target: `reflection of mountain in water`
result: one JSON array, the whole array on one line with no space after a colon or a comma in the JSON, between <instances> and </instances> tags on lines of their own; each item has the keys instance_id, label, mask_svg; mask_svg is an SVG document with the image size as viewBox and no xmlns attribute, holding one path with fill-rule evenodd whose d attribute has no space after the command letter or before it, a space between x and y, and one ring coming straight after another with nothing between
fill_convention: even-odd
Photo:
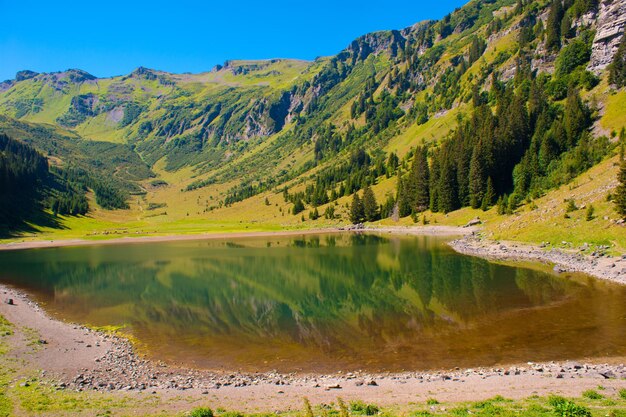
<instances>
[{"instance_id":1,"label":"reflection of mountain in water","mask_svg":"<svg viewBox=\"0 0 626 417\"><path fill-rule=\"evenodd\" d=\"M585 287L541 272L493 264L480 259L458 255L435 241L424 238L384 238L372 235L330 235L298 238L254 239L231 242L195 242L124 246L89 247L31 252L13 253L7 263L9 280L45 293L53 307L77 320L84 318L94 324L129 323L137 336L150 344L167 344L164 355L172 357L182 353L200 364L216 365L231 362L254 363L253 355L270 363L280 360L320 361L329 357L339 361L353 360L373 364L398 360L410 363L431 357L435 348L453 354L458 343L476 344L481 350L487 347L476 329L489 333L489 326L499 320L524 329L524 324L508 323L514 317L565 303L575 294L586 291ZM391 356L383 361L380 355Z\"/></svg>"}]
</instances>

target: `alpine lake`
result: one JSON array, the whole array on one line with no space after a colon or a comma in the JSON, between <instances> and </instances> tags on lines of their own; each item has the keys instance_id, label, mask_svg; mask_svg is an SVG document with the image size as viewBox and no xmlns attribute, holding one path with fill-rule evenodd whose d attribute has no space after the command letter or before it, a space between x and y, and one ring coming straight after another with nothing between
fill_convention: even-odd
<instances>
[{"instance_id":1,"label":"alpine lake","mask_svg":"<svg viewBox=\"0 0 626 417\"><path fill-rule=\"evenodd\" d=\"M500 264L456 253L446 243L450 238L380 234L339 233L66 247L0 252L0 282L27 292L55 318L91 326L117 326L135 341L140 352L150 358L197 368L234 371L325 372L348 371L393 372L461 367L475 367L535 361L601 358L626 356L626 288L579 274L555 274L546 266L534 264Z\"/></svg>"}]
</instances>

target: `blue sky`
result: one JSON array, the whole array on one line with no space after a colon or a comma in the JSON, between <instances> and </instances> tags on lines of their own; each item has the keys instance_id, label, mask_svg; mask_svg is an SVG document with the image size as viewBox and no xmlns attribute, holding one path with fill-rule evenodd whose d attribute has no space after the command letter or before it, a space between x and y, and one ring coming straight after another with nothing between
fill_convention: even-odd
<instances>
[{"instance_id":1,"label":"blue sky","mask_svg":"<svg viewBox=\"0 0 626 417\"><path fill-rule=\"evenodd\" d=\"M440 0L433 2L410 0L381 1L349 0L288 1L284 0L255 1L243 0L202 1L180 0L167 2L155 1L110 0L105 2L89 1L32 1L0 0L3 18L0 24L0 80L13 78L16 71L23 69L46 72L78 67L100 77L127 74L139 65L174 72L199 72L208 70L227 59L257 59L281 57L306 59L335 54L360 35L377 30L402 28L424 19L438 19L468 0Z\"/></svg>"}]
</instances>

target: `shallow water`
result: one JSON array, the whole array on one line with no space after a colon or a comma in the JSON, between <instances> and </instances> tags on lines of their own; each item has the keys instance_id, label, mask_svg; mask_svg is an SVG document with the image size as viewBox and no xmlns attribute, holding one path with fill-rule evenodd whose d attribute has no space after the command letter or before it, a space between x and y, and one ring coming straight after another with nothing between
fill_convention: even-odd
<instances>
[{"instance_id":1,"label":"shallow water","mask_svg":"<svg viewBox=\"0 0 626 417\"><path fill-rule=\"evenodd\" d=\"M557 276L542 268L528 268L494 264L481 259L457 254L441 238L362 234L331 234L72 247L0 252L0 281L27 291L56 317L94 326L123 325L150 357L201 368L253 371L307 371L328 372L342 370L394 371L456 367L471 367L521 362L588 358L626 355L626 288L574 274Z\"/></svg>"}]
</instances>

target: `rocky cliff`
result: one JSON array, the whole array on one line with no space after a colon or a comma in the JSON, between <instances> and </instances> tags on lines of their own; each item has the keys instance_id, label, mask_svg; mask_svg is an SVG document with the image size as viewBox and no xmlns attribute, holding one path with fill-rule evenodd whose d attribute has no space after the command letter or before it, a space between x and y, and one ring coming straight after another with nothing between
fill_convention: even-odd
<instances>
[{"instance_id":1,"label":"rocky cliff","mask_svg":"<svg viewBox=\"0 0 626 417\"><path fill-rule=\"evenodd\" d=\"M626 26L626 0L609 0L601 2L598 12L597 20L596 33L593 44L591 58L588 69L596 74L605 69L611 63L618 48Z\"/></svg>"}]
</instances>

